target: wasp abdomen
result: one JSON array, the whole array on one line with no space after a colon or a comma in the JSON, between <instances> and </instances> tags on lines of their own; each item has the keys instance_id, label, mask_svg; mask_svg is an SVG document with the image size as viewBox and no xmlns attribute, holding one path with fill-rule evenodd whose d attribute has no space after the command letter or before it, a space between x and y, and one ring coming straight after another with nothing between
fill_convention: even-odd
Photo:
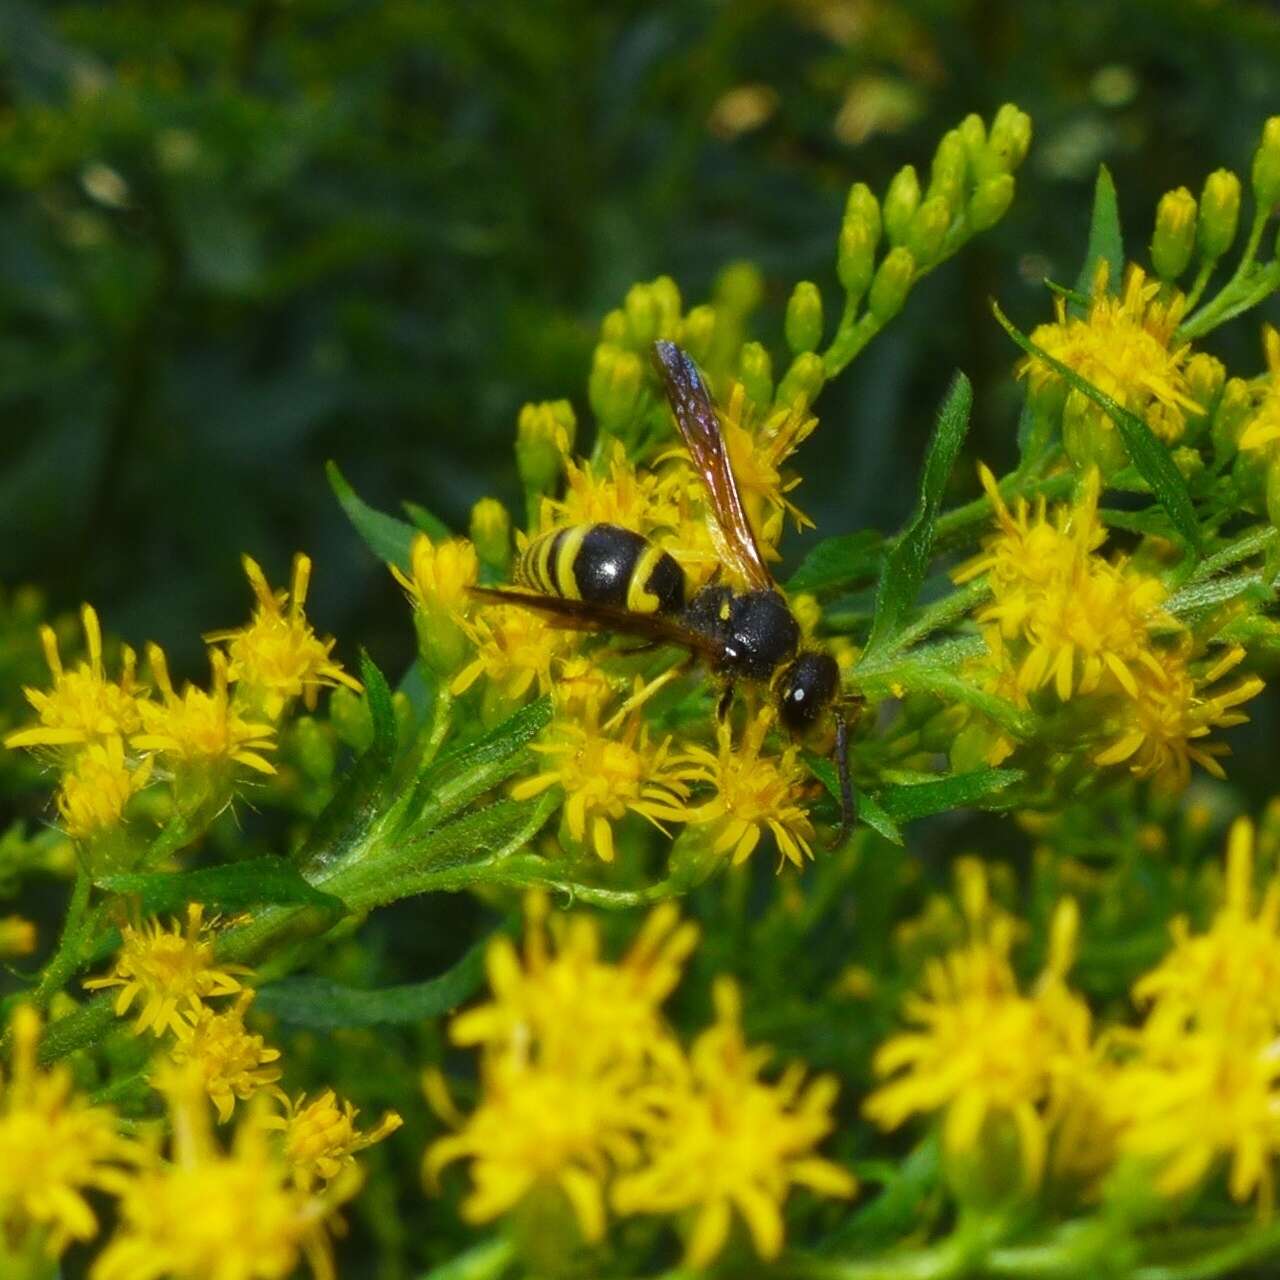
<instances>
[{"instance_id":1,"label":"wasp abdomen","mask_svg":"<svg viewBox=\"0 0 1280 1280\"><path fill-rule=\"evenodd\" d=\"M685 577L679 565L670 555L635 532L609 523L570 526L543 534L530 543L517 563L515 577L521 584L549 595L646 614L678 612L685 602Z\"/></svg>"}]
</instances>

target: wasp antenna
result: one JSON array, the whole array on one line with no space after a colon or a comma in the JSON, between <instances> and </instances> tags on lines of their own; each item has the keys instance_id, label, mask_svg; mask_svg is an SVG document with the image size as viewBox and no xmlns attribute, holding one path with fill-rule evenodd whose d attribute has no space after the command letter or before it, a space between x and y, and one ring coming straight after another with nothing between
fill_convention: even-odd
<instances>
[{"instance_id":1,"label":"wasp antenna","mask_svg":"<svg viewBox=\"0 0 1280 1280\"><path fill-rule=\"evenodd\" d=\"M837 710L835 714L835 734L834 757L839 785L841 806L841 821L835 838L830 847L834 849L843 847L850 837L857 820L857 805L849 767L848 740L848 725L845 715Z\"/></svg>"}]
</instances>

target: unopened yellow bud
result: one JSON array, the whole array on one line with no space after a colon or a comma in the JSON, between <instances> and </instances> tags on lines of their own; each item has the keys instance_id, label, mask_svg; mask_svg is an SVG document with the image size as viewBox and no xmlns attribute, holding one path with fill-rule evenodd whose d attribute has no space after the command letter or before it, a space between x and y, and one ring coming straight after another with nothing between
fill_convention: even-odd
<instances>
[{"instance_id":1,"label":"unopened yellow bud","mask_svg":"<svg viewBox=\"0 0 1280 1280\"><path fill-rule=\"evenodd\" d=\"M962 201L968 164L964 142L958 130L953 129L944 134L938 145L932 162L929 187L925 198L942 198L952 210L957 209Z\"/></svg>"},{"instance_id":2,"label":"unopened yellow bud","mask_svg":"<svg viewBox=\"0 0 1280 1280\"><path fill-rule=\"evenodd\" d=\"M1187 269L1195 245L1197 218L1197 202L1186 186L1164 193L1158 205L1151 247L1152 264L1157 274L1164 280L1175 280Z\"/></svg>"},{"instance_id":3,"label":"unopened yellow bud","mask_svg":"<svg viewBox=\"0 0 1280 1280\"><path fill-rule=\"evenodd\" d=\"M16 914L0 918L0 959L8 960L31 955L36 948L37 938L36 925Z\"/></svg>"},{"instance_id":4,"label":"unopened yellow bud","mask_svg":"<svg viewBox=\"0 0 1280 1280\"><path fill-rule=\"evenodd\" d=\"M1224 384L1211 420L1211 438L1216 458L1221 461L1229 458L1237 452L1241 435L1254 410L1254 402L1247 383L1241 377L1232 377Z\"/></svg>"},{"instance_id":5,"label":"unopened yellow bud","mask_svg":"<svg viewBox=\"0 0 1280 1280\"><path fill-rule=\"evenodd\" d=\"M670 276L662 275L653 281L651 288L657 315L657 337L674 341L678 337L682 302L678 286Z\"/></svg>"},{"instance_id":6,"label":"unopened yellow bud","mask_svg":"<svg viewBox=\"0 0 1280 1280\"><path fill-rule=\"evenodd\" d=\"M609 311L604 318L601 328L601 342L622 345L628 340L628 324L626 312L620 308L616 308Z\"/></svg>"},{"instance_id":7,"label":"unopened yellow bud","mask_svg":"<svg viewBox=\"0 0 1280 1280\"><path fill-rule=\"evenodd\" d=\"M781 405L810 405L816 398L824 383L826 375L821 357L811 352L798 354L793 360L777 389L776 402Z\"/></svg>"},{"instance_id":8,"label":"unopened yellow bud","mask_svg":"<svg viewBox=\"0 0 1280 1280\"><path fill-rule=\"evenodd\" d=\"M339 686L331 693L328 706L330 722L339 738L343 743L357 753L363 753L368 747L373 737L372 718L366 699L344 686Z\"/></svg>"},{"instance_id":9,"label":"unopened yellow bud","mask_svg":"<svg viewBox=\"0 0 1280 1280\"><path fill-rule=\"evenodd\" d=\"M907 239L907 246L916 262L922 267L927 267L936 262L952 220L952 207L948 200L940 196L931 196L920 205L913 220Z\"/></svg>"},{"instance_id":10,"label":"unopened yellow bud","mask_svg":"<svg viewBox=\"0 0 1280 1280\"><path fill-rule=\"evenodd\" d=\"M636 350L646 350L658 335L659 321L659 308L652 286L645 284L635 284L628 292L624 301L624 310L627 318L628 344Z\"/></svg>"},{"instance_id":11,"label":"unopened yellow bud","mask_svg":"<svg viewBox=\"0 0 1280 1280\"><path fill-rule=\"evenodd\" d=\"M502 503L492 498L482 498L473 506L470 519L470 537L480 561L501 576L505 576L511 560L511 538L512 522L510 514Z\"/></svg>"},{"instance_id":12,"label":"unopened yellow bud","mask_svg":"<svg viewBox=\"0 0 1280 1280\"><path fill-rule=\"evenodd\" d=\"M588 397L591 408L601 428L615 435L621 434L634 415L643 385L644 377L644 365L637 352L610 345L602 344L596 348L588 386Z\"/></svg>"},{"instance_id":13,"label":"unopened yellow bud","mask_svg":"<svg viewBox=\"0 0 1280 1280\"><path fill-rule=\"evenodd\" d=\"M744 344L739 359L739 376L748 399L758 406L767 408L773 401L773 375L771 357L761 343L752 341Z\"/></svg>"},{"instance_id":14,"label":"unopened yellow bud","mask_svg":"<svg viewBox=\"0 0 1280 1280\"><path fill-rule=\"evenodd\" d=\"M821 295L817 286L810 281L801 281L796 285L788 302L785 320L785 336L790 349L797 354L815 350L821 342L823 331L823 308Z\"/></svg>"},{"instance_id":15,"label":"unopened yellow bud","mask_svg":"<svg viewBox=\"0 0 1280 1280\"><path fill-rule=\"evenodd\" d=\"M715 337L716 323L715 309L706 303L693 309L684 317L681 333L682 345L693 358L700 363L704 363L709 353Z\"/></svg>"},{"instance_id":16,"label":"unopened yellow bud","mask_svg":"<svg viewBox=\"0 0 1280 1280\"><path fill-rule=\"evenodd\" d=\"M576 419L568 400L524 404L518 415L515 451L518 471L525 487L530 491L547 492L557 485L565 458L572 450L576 429Z\"/></svg>"},{"instance_id":17,"label":"unopened yellow bud","mask_svg":"<svg viewBox=\"0 0 1280 1280\"><path fill-rule=\"evenodd\" d=\"M987 230L1001 220L1011 204L1015 193L1015 180L1011 174L998 174L982 180L969 200L968 217L971 228L976 231Z\"/></svg>"},{"instance_id":18,"label":"unopened yellow bud","mask_svg":"<svg viewBox=\"0 0 1280 1280\"><path fill-rule=\"evenodd\" d=\"M1063 410L1063 446L1069 458L1078 471L1083 472L1096 466L1105 480L1128 465L1128 456L1123 441L1109 416L1079 391L1073 390L1067 394Z\"/></svg>"},{"instance_id":19,"label":"unopened yellow bud","mask_svg":"<svg viewBox=\"0 0 1280 1280\"><path fill-rule=\"evenodd\" d=\"M900 246L892 249L879 266L871 286L868 304L869 311L881 324L885 323L901 310L914 279L916 266L914 258L908 249Z\"/></svg>"},{"instance_id":20,"label":"unopened yellow bud","mask_svg":"<svg viewBox=\"0 0 1280 1280\"><path fill-rule=\"evenodd\" d=\"M870 284L874 271L875 243L870 230L865 224L855 220L846 220L841 229L838 243L837 262L837 274L841 285L851 298L860 298Z\"/></svg>"},{"instance_id":21,"label":"unopened yellow bud","mask_svg":"<svg viewBox=\"0 0 1280 1280\"><path fill-rule=\"evenodd\" d=\"M744 316L755 310L763 299L764 283L760 271L752 262L738 262L727 265L718 275L713 288L713 297L716 304L732 314Z\"/></svg>"},{"instance_id":22,"label":"unopened yellow bud","mask_svg":"<svg viewBox=\"0 0 1280 1280\"><path fill-rule=\"evenodd\" d=\"M1235 237L1238 223L1241 194L1241 185L1238 177L1230 170L1220 169L1209 175L1205 183L1200 202L1197 235L1201 254L1207 261L1216 261L1229 249Z\"/></svg>"},{"instance_id":23,"label":"unopened yellow bud","mask_svg":"<svg viewBox=\"0 0 1280 1280\"><path fill-rule=\"evenodd\" d=\"M331 779L337 764L336 746L332 731L320 723L315 717L304 715L294 721L289 732L288 745L289 751L306 777L314 781L323 783Z\"/></svg>"},{"instance_id":24,"label":"unopened yellow bud","mask_svg":"<svg viewBox=\"0 0 1280 1280\"><path fill-rule=\"evenodd\" d=\"M896 246L905 243L921 199L920 185L915 167L908 165L900 169L891 181L885 196L883 208L884 227L891 245Z\"/></svg>"},{"instance_id":25,"label":"unopened yellow bud","mask_svg":"<svg viewBox=\"0 0 1280 1280\"><path fill-rule=\"evenodd\" d=\"M873 248L878 244L882 230L880 205L875 195L865 183L856 183L851 186L847 198L843 222L857 221L867 227Z\"/></svg>"},{"instance_id":26,"label":"unopened yellow bud","mask_svg":"<svg viewBox=\"0 0 1280 1280\"><path fill-rule=\"evenodd\" d=\"M1225 369L1221 361L1204 352L1196 352L1187 363L1184 371L1190 396L1203 411L1198 413L1187 413L1185 443L1193 443L1207 427L1216 402L1222 390L1225 379Z\"/></svg>"},{"instance_id":27,"label":"unopened yellow bud","mask_svg":"<svg viewBox=\"0 0 1280 1280\"><path fill-rule=\"evenodd\" d=\"M1273 116L1266 121L1259 147L1253 158L1251 178L1254 195L1260 208L1270 209L1280 202L1280 116Z\"/></svg>"},{"instance_id":28,"label":"unopened yellow bud","mask_svg":"<svg viewBox=\"0 0 1280 1280\"><path fill-rule=\"evenodd\" d=\"M987 142L986 124L977 113L971 113L959 125L958 132L963 143L969 172L976 173L979 165L983 163Z\"/></svg>"},{"instance_id":29,"label":"unopened yellow bud","mask_svg":"<svg viewBox=\"0 0 1280 1280\"><path fill-rule=\"evenodd\" d=\"M1030 117L1012 104L1005 104L998 111L989 130L982 176L992 173L1011 173L1019 167L1028 153L1032 137L1032 123Z\"/></svg>"}]
</instances>

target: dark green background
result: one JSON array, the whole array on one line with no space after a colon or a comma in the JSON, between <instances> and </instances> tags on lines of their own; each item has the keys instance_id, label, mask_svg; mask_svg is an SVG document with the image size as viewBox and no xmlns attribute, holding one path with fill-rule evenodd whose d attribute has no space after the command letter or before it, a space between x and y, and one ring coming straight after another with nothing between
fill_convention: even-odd
<instances>
[{"instance_id":1,"label":"dark green background","mask_svg":"<svg viewBox=\"0 0 1280 1280\"><path fill-rule=\"evenodd\" d=\"M1133 248L1145 243L1157 195L1222 163L1244 169L1263 117L1280 106L1280 29L1271 6L1215 4L793 3L406 2L6 3L0 22L0 583L43 583L58 609L93 599L113 631L172 647L180 667L199 673L199 632L241 619L248 604L237 555L249 549L279 581L296 547L317 558L314 612L350 661L360 640L391 668L407 658L412 637L396 590L346 525L326 488L321 465L333 456L367 499L387 509L409 496L458 526L481 494L517 497L508 440L523 400L570 394L579 408L598 320L633 281L668 271L695 302L723 262L748 256L765 269L769 292L756 335L778 345L781 305L796 278L818 279L835 311L832 251L845 189L858 178L880 190L901 162L927 163L937 136L966 113L1014 100L1034 116L1037 137L1010 217L916 292L905 314L819 402L823 427L798 460L809 476L799 497L826 534L901 521L925 431L953 366L967 369L979 390L973 451L1000 463L1012 450L1011 349L985 310L994 294L1027 326L1048 310L1039 276L1073 277L1079 262L1092 177L1099 160L1116 170ZM728 88L768 84L778 109L759 129L728 140L706 128L707 112ZM832 128L848 98L887 105L882 126L855 143ZM1252 332L1240 351L1249 372L1259 360Z\"/></svg>"}]
</instances>

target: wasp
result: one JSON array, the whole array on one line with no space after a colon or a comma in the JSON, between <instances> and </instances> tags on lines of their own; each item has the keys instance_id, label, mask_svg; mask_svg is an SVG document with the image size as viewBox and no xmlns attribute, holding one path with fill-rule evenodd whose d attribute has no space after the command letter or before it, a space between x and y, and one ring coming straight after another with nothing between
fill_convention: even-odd
<instances>
[{"instance_id":1,"label":"wasp","mask_svg":"<svg viewBox=\"0 0 1280 1280\"><path fill-rule=\"evenodd\" d=\"M848 758L848 732L862 699L842 694L839 668L831 654L802 646L800 625L764 561L745 511L714 401L692 358L671 341L656 341L651 351L676 425L707 494L710 531L721 564L711 581L690 595L684 571L670 554L636 532L608 523L580 524L549 531L527 545L514 568L514 588L474 588L475 594L489 601L517 605L544 613L570 629L611 632L641 638L647 645L671 644L706 662L723 686L716 713L722 720L729 712L738 682L767 686L775 700L779 722L791 735L804 735L829 718L834 721L834 757L841 799L841 824L836 843L843 843L856 818ZM725 566L747 585L740 591L717 581Z\"/></svg>"}]
</instances>

